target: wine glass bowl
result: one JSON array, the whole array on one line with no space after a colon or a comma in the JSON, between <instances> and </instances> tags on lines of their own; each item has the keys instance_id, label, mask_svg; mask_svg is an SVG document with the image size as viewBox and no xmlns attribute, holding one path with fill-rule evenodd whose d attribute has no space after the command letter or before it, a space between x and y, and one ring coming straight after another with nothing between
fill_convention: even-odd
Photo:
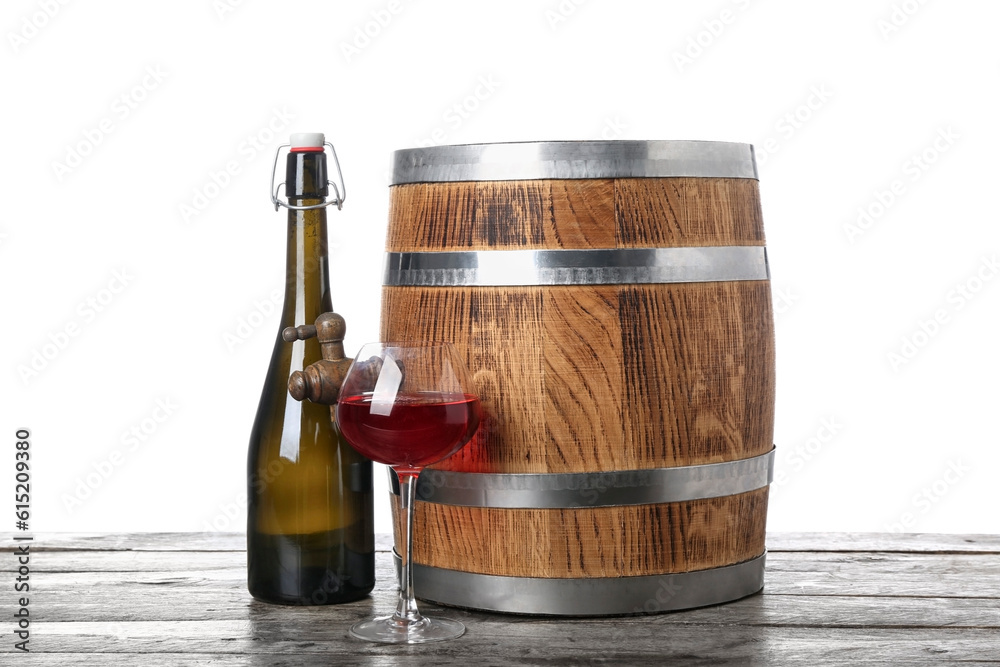
<instances>
[{"instance_id":1,"label":"wine glass bowl","mask_svg":"<svg viewBox=\"0 0 1000 667\"><path fill-rule=\"evenodd\" d=\"M347 373L341 389L336 412L337 422L344 437L357 451L372 460L392 467L400 481L401 507L406 513L406 547L399 601L394 615L358 623L350 632L356 638L385 643L417 643L455 638L464 633L464 626L455 620L423 617L417 609L412 586L412 553L413 509L416 479L423 467L448 457L465 445L475 433L481 418L480 401L475 392L471 376L455 348L449 343L402 342L398 343L372 343L362 347Z\"/></svg>"},{"instance_id":2,"label":"wine glass bowl","mask_svg":"<svg viewBox=\"0 0 1000 667\"><path fill-rule=\"evenodd\" d=\"M339 411L342 416L346 438L366 457L394 468L419 472L422 467L446 458L457 451L472 437L479 420L478 399L467 395L451 395L434 392L423 392L396 398L390 414L375 414L372 409L374 401L367 394L341 399Z\"/></svg>"}]
</instances>

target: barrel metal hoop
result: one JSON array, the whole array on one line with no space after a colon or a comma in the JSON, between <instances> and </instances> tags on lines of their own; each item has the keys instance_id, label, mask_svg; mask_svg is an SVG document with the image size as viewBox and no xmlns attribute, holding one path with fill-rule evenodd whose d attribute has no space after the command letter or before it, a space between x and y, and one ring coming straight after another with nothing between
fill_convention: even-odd
<instances>
[{"instance_id":1,"label":"barrel metal hoop","mask_svg":"<svg viewBox=\"0 0 1000 667\"><path fill-rule=\"evenodd\" d=\"M653 575L603 578L547 578L500 576L474 573L414 564L413 575L416 596L422 599L448 605L500 612L543 615L584 616L654 613L687 609L733 601L760 591L764 586L765 552L756 558L729 566L688 572ZM400 567L398 554L393 553L398 575Z\"/></svg>"},{"instance_id":2,"label":"barrel metal hoop","mask_svg":"<svg viewBox=\"0 0 1000 667\"><path fill-rule=\"evenodd\" d=\"M398 150L393 153L391 184L555 179L654 178L693 177L758 179L753 145L743 143L704 141L650 141L610 140L606 141L571 141L525 142L436 146Z\"/></svg>"},{"instance_id":3,"label":"barrel metal hoop","mask_svg":"<svg viewBox=\"0 0 1000 667\"><path fill-rule=\"evenodd\" d=\"M714 246L710 247L673 247L667 248L511 250L419 252L386 252L383 285L432 287L469 286L533 286L643 284L769 280L769 271L766 248L762 246Z\"/></svg>"},{"instance_id":4,"label":"barrel metal hoop","mask_svg":"<svg viewBox=\"0 0 1000 667\"><path fill-rule=\"evenodd\" d=\"M528 473L508 474L447 471L425 468L418 479L416 493L417 499L429 503L460 506L515 509L605 507L677 502L734 495L763 488L773 481L774 451L773 447L769 452L755 457L719 463L638 470L577 473Z\"/></svg>"}]
</instances>

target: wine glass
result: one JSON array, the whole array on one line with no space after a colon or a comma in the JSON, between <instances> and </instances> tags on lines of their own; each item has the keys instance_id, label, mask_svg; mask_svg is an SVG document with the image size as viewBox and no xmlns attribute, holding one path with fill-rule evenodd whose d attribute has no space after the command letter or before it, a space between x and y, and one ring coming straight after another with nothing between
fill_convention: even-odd
<instances>
[{"instance_id":1,"label":"wine glass","mask_svg":"<svg viewBox=\"0 0 1000 667\"><path fill-rule=\"evenodd\" d=\"M464 624L450 619L425 617L418 612L412 581L413 525L416 480L423 467L448 457L468 442L477 429L481 415L480 403L467 368L454 347L450 343L400 342L396 343L371 343L362 347L348 371L341 388L336 413L338 426L349 443L364 456L393 468L399 478L401 505L406 514L405 550L399 600L394 614L358 623L350 630L353 636L364 640L386 643L420 643L457 638L465 632Z\"/></svg>"}]
</instances>

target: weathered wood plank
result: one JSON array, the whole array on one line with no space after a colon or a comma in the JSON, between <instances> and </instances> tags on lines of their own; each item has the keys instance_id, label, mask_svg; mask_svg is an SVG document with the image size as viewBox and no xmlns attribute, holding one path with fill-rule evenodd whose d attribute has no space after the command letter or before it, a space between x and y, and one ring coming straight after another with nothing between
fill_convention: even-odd
<instances>
[{"instance_id":1,"label":"weathered wood plank","mask_svg":"<svg viewBox=\"0 0 1000 667\"><path fill-rule=\"evenodd\" d=\"M767 565L764 595L974 598L1000 599L1000 575L995 558L989 556L933 559L914 559L898 568L865 559L831 564L820 560L799 563L773 555ZM179 567L170 571L122 572L46 572L36 574L34 591L45 599L47 609L61 609L67 616L57 616L56 620L82 619L73 613L82 598L115 606L131 591L150 591L155 594L154 602L168 605L167 615L152 618L185 618L191 605L222 606L223 601L238 601L245 593L246 571L243 566L225 569L203 570ZM393 571L389 562L379 559L377 590L392 591ZM219 596L213 605L212 596Z\"/></svg>"},{"instance_id":2,"label":"weathered wood plank","mask_svg":"<svg viewBox=\"0 0 1000 667\"><path fill-rule=\"evenodd\" d=\"M180 654L239 654L253 657L252 665L277 654L293 662L285 664L315 664L303 660L311 657L350 658L352 664L387 664L413 661L445 665L492 664L536 664L559 665L584 664L662 664L671 659L684 659L686 664L852 664L875 662L886 664L940 664L951 661L996 661L997 631L978 629L941 629L930 636L925 629L823 629L803 627L773 629L738 626L698 625L658 628L639 636L618 625L590 624L571 633L543 624L523 625L513 632L508 628L470 627L466 635L455 641L411 647L370 645L347 637L345 628L331 628L319 623L311 624L307 633L296 623L260 626L237 621L220 622L155 623L133 623L124 636L108 623L44 624L36 631L33 647L35 654L51 651L66 654L102 653L108 664L147 664L145 655ZM142 656L134 663L115 662L115 652Z\"/></svg>"},{"instance_id":3,"label":"weathered wood plank","mask_svg":"<svg viewBox=\"0 0 1000 667\"><path fill-rule=\"evenodd\" d=\"M785 594L930 595L945 597L1000 597L1000 559L990 554L900 554L788 552L772 552L768 554L765 580L768 592ZM199 580L235 581L245 577L245 554L241 552L181 552L129 551L103 552L79 551L33 553L32 565L38 574L40 586L51 580L53 585L68 586L76 579L82 582L119 581L142 581L141 573L162 579L195 577ZM379 577L389 581L391 562L387 553L379 551ZM0 571L13 572L16 565L13 559L0 559Z\"/></svg>"},{"instance_id":4,"label":"weathered wood plank","mask_svg":"<svg viewBox=\"0 0 1000 667\"><path fill-rule=\"evenodd\" d=\"M954 552L1000 553L1000 534L936 534L914 533L817 533L779 532L767 534L766 543L769 551L832 551L845 552L864 551L894 553L917 552L946 553Z\"/></svg>"},{"instance_id":5,"label":"weathered wood plank","mask_svg":"<svg viewBox=\"0 0 1000 667\"><path fill-rule=\"evenodd\" d=\"M971 597L1000 598L1000 559L988 554L929 554L805 553L771 552L768 557L765 581L767 594ZM241 589L245 581L245 556L239 552L106 552L83 551L36 554L33 564L36 569L36 589L74 590L74 586L108 586L115 582L139 587L168 585L203 585L210 582ZM379 559L379 579L388 585L392 578L391 563L387 554ZM6 572L13 571L12 561L0 560Z\"/></svg>"},{"instance_id":6,"label":"weathered wood plank","mask_svg":"<svg viewBox=\"0 0 1000 667\"><path fill-rule=\"evenodd\" d=\"M818 558L797 560L789 554L768 554L765 576L765 590L770 593L788 595L838 595L934 597L980 597L1000 600L1000 575L996 556L980 555L951 558L946 557L921 559L912 557L895 562L862 556L850 562L834 562Z\"/></svg>"},{"instance_id":7,"label":"weathered wood plank","mask_svg":"<svg viewBox=\"0 0 1000 667\"><path fill-rule=\"evenodd\" d=\"M178 589L177 584L142 587L99 587L89 596L82 590L76 591L76 600L51 596L43 589L34 594L32 615L36 622L121 622L152 621L163 622L241 620L272 622L293 618L321 619L324 624L345 624L356 618L359 609L388 613L393 608L394 596L390 591L377 592L374 597L356 603L327 607L279 607L253 601L240 581L238 586L223 589L190 585ZM752 597L725 605L663 615L658 623L665 626L720 623L758 626L889 627L972 627L1000 629L1000 606L995 598L945 598L929 597L815 596L770 594ZM509 628L541 623L564 626L571 633L584 619L500 615L449 609L448 614L460 613L476 626L504 626ZM638 625L630 617L614 619L585 619L593 622L632 627ZM435 605L421 603L428 609L440 609Z\"/></svg>"},{"instance_id":8,"label":"weathered wood plank","mask_svg":"<svg viewBox=\"0 0 1000 667\"><path fill-rule=\"evenodd\" d=\"M379 536L378 583L371 599L332 607L280 607L252 601L245 588L245 557L242 533L218 534L63 535L37 536L32 548L31 664L47 665L286 665L371 664L501 665L660 664L675 658L689 664L936 664L951 662L1000 665L1000 536L960 535L770 534L765 592L730 604L670 614L621 618L564 619L487 614L423 604L425 611L462 619L470 629L463 639L436 645L393 647L370 645L347 638L347 628L355 621L390 610L395 594L388 536ZM0 643L0 653L14 653L13 641ZM1 559L0 566L10 573L10 559Z\"/></svg>"},{"instance_id":9,"label":"weathered wood plank","mask_svg":"<svg viewBox=\"0 0 1000 667\"><path fill-rule=\"evenodd\" d=\"M30 664L42 667L90 666L109 667L142 665L146 667L181 667L266 665L270 667L330 667L332 658L326 654L287 655L265 654L244 655L212 653L196 655L176 653L142 654L134 653L102 654L33 653ZM662 658L646 656L627 663L617 653L578 654L554 658L521 658L520 664L556 667L560 665L612 665L616 664L661 665L673 656L685 665L771 665L775 666L821 664L827 665L872 663L878 660L857 658L858 643L849 639L836 642L824 643L822 652L813 650L808 656L799 651L793 656L771 656L765 659L748 659L744 657L698 659L690 655L666 655ZM350 656L350 663L345 659L332 664L366 665L374 667L424 664L467 667L472 659L477 667L509 667L513 661L502 657L458 652L441 656L442 649L426 647L399 647L397 654ZM943 661L936 646L924 646L926 657L914 657L906 650L910 647L903 643L902 650L907 651L906 664L939 664ZM998 665L996 661L971 661L962 659L962 667L985 667ZM894 653L887 650L880 655L885 664L899 664ZM856 662L830 658L845 650L853 652ZM818 660L824 656L830 659L822 662Z\"/></svg>"},{"instance_id":10,"label":"weathered wood plank","mask_svg":"<svg viewBox=\"0 0 1000 667\"><path fill-rule=\"evenodd\" d=\"M33 612L37 619L55 621L107 621L139 618L147 620L180 620L198 618L225 620L245 617L249 598L246 591L246 573L243 567L212 570L181 569L153 572L47 572L36 575L32 593L42 602ZM817 603L814 596L864 598L879 614L884 607L896 609L903 598L917 600L903 604L907 608L948 606L948 598L974 598L986 600L982 604L1000 607L1000 579L995 558L987 556L945 556L939 561L927 556L914 558L912 564L898 570L862 558L836 565L836 572L822 560L809 560L810 570L786 556L785 562L769 562L763 596L809 597L804 604L784 599L776 603L803 614L801 621L822 623L831 602ZM376 606L388 608L394 596L393 570L387 559L378 559ZM974 614L979 605L960 603L964 614ZM756 609L741 603L733 608L757 615ZM925 602L923 598L937 599L941 602ZM675 620L686 621L685 613Z\"/></svg>"},{"instance_id":11,"label":"weathered wood plank","mask_svg":"<svg viewBox=\"0 0 1000 667\"><path fill-rule=\"evenodd\" d=\"M865 533L824 533L768 532L766 539L767 549L772 552L786 551L853 552L865 551L894 553L917 552L942 553L1000 553L1000 535L977 534ZM91 550L108 551L245 551L245 534L241 532L183 532L179 533L130 533L126 534L66 533L35 533L31 551ZM379 533L376 537L376 550L387 551L392 548L392 535ZM11 544L15 533L0 533L0 543Z\"/></svg>"},{"instance_id":12,"label":"weathered wood plank","mask_svg":"<svg viewBox=\"0 0 1000 667\"><path fill-rule=\"evenodd\" d=\"M769 563L764 594L728 605L669 615L666 623L677 624L721 621L744 624L832 624L838 610L845 610L859 623L874 626L909 625L997 626L1000 594L1000 568L995 557L975 555L907 555L898 564L889 559L874 559L866 555L802 554L810 558L798 562L792 554L775 554ZM219 569L195 569L186 558L193 554L173 553L174 569L158 571L58 572L45 571L36 575L32 591L37 602L33 614L38 621L227 620L246 618L249 606L256 605L255 616L296 614L297 609L253 603L245 588L245 569L242 564ZM387 555L380 555L373 601L358 602L389 610L395 595L392 564ZM540 622L547 619L483 614L502 623ZM322 611L334 618L339 610L351 610L348 604ZM147 560L162 561L164 554L148 553L140 555Z\"/></svg>"},{"instance_id":13,"label":"weathered wood plank","mask_svg":"<svg viewBox=\"0 0 1000 667\"><path fill-rule=\"evenodd\" d=\"M246 567L246 552L150 551L115 551L105 552L94 550L54 552L31 550L31 568L37 572L122 572L181 571L188 569L210 570ZM0 559L0 572L11 572L17 570L17 563L12 559Z\"/></svg>"},{"instance_id":14,"label":"weathered wood plank","mask_svg":"<svg viewBox=\"0 0 1000 667\"><path fill-rule=\"evenodd\" d=\"M142 533L87 533L59 532L57 533L35 533L30 544L32 552L73 550L78 551L246 551L246 536L244 532L196 532ZM13 543L13 533L0 533L0 541L8 544Z\"/></svg>"},{"instance_id":15,"label":"weathered wood plank","mask_svg":"<svg viewBox=\"0 0 1000 667\"><path fill-rule=\"evenodd\" d=\"M246 552L246 536L244 532L183 532L161 533L85 533L59 532L55 533L36 533L31 543L31 552L56 551L197 551L201 552L224 551ZM390 551L393 547L392 534L376 534L376 551ZM14 533L0 533L0 544L13 544Z\"/></svg>"}]
</instances>

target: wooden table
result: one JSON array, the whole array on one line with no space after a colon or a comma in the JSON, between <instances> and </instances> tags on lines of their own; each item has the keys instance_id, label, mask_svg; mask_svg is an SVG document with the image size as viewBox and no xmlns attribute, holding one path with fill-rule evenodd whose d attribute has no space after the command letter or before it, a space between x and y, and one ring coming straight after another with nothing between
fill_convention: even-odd
<instances>
[{"instance_id":1,"label":"wooden table","mask_svg":"<svg viewBox=\"0 0 1000 667\"><path fill-rule=\"evenodd\" d=\"M13 591L17 559L12 535L6 533L0 563L5 580L0 588L0 665L309 665L372 664L498 665L661 664L675 658L686 664L855 664L868 661L891 665L945 663L1000 664L1000 536L843 534L769 534L764 593L725 605L660 615L588 619L539 618L489 614L450 609L443 612L466 623L467 634L455 641L417 646L378 646L350 639L346 629L357 620L392 609L395 594L388 536L379 536L378 583L371 599L332 607L278 607L254 601L246 591L243 534L35 534L30 551L30 655L14 650L13 616L20 594ZM424 610L442 614L441 608L425 603Z\"/></svg>"}]
</instances>

